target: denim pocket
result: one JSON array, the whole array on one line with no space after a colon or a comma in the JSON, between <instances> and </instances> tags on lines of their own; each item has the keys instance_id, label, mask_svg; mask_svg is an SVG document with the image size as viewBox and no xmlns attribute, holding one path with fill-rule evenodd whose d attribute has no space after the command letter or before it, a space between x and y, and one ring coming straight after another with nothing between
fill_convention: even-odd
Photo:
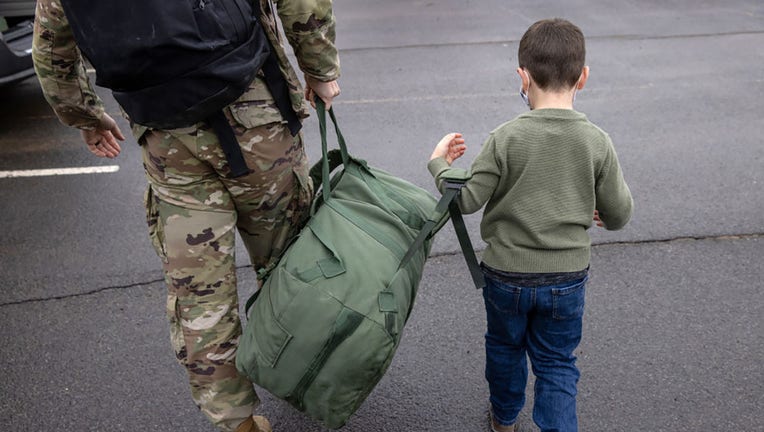
<instances>
[{"instance_id":1,"label":"denim pocket","mask_svg":"<svg viewBox=\"0 0 764 432\"><path fill-rule=\"evenodd\" d=\"M553 311L553 318L557 320L564 320L581 318L583 315L585 300L585 286L587 277L569 286L552 289Z\"/></svg>"},{"instance_id":2,"label":"denim pocket","mask_svg":"<svg viewBox=\"0 0 764 432\"><path fill-rule=\"evenodd\" d=\"M486 279L486 287L482 290L487 307L491 307L498 312L505 314L515 315L519 314L519 305L521 293L521 288L505 284L488 277Z\"/></svg>"}]
</instances>

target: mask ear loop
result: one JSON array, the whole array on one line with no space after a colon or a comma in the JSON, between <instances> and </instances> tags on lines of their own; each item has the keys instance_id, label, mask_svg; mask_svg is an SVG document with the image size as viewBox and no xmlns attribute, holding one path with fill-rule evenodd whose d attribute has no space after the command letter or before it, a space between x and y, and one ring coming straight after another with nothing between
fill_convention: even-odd
<instances>
[{"instance_id":1,"label":"mask ear loop","mask_svg":"<svg viewBox=\"0 0 764 432\"><path fill-rule=\"evenodd\" d=\"M579 87L581 80L582 77L580 77L578 81L576 83L574 87L573 95L573 99L572 101L574 104L576 100L576 96L579 89Z\"/></svg>"},{"instance_id":2,"label":"mask ear loop","mask_svg":"<svg viewBox=\"0 0 764 432\"><path fill-rule=\"evenodd\" d=\"M572 99L572 103L575 103L576 99L576 96L578 91L578 87L580 83L580 77L579 79L574 87L573 95Z\"/></svg>"},{"instance_id":3,"label":"mask ear loop","mask_svg":"<svg viewBox=\"0 0 764 432\"><path fill-rule=\"evenodd\" d=\"M531 107L530 101L527 94L523 89L521 83L520 95L526 105L529 109L533 109ZM524 72L529 83L529 89L531 81L530 76L526 69L520 69Z\"/></svg>"}]
</instances>

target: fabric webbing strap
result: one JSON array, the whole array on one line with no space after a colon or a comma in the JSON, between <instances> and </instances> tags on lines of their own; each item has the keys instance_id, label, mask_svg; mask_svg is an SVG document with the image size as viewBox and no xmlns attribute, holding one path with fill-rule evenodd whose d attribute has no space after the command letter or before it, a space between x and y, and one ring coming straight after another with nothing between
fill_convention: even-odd
<instances>
[{"instance_id":1,"label":"fabric webbing strap","mask_svg":"<svg viewBox=\"0 0 764 432\"><path fill-rule=\"evenodd\" d=\"M287 122L287 126L292 136L296 136L302 128L302 123L292 107L291 97L287 82L280 68L275 49L264 34L264 40L268 41L269 54L261 68L264 75L264 80L283 119ZM245 175L251 172L247 166L235 135L222 110L205 120L212 127L219 139L227 160L231 169L229 177L233 178ZM260 18L260 6L254 6L255 17ZM256 31L264 31L259 27Z\"/></svg>"},{"instance_id":2,"label":"fabric webbing strap","mask_svg":"<svg viewBox=\"0 0 764 432\"><path fill-rule=\"evenodd\" d=\"M283 118L287 121L287 125L292 136L298 135L302 125L297 115L292 108L289 92L286 81L281 72L273 48L262 68L265 76L265 81ZM231 171L229 177L233 178L245 175L251 172L246 163L232 127L229 123L222 109L205 121L212 127L219 139Z\"/></svg>"},{"instance_id":3,"label":"fabric webbing strap","mask_svg":"<svg viewBox=\"0 0 764 432\"><path fill-rule=\"evenodd\" d=\"M464 222L461 212L455 199L464 185L464 182L451 181L445 180L445 190L435 209L435 216L426 222L420 231L418 235L402 260L399 266L401 268L408 264L413 255L423 247L425 242L433 233L436 228L441 217L447 212L449 213L466 262L475 285L477 289L481 289L485 287L485 282L483 274L477 261L477 258Z\"/></svg>"},{"instance_id":4,"label":"fabric webbing strap","mask_svg":"<svg viewBox=\"0 0 764 432\"><path fill-rule=\"evenodd\" d=\"M331 192L329 175L333 168L330 165L330 160L328 148L326 124L326 106L322 99L317 96L315 97L316 111L319 123L319 128L322 146L322 159L321 163L322 191L323 199L325 202L330 200ZM331 120L334 125L340 152L342 163L345 167L349 162L349 156L344 138L340 130L332 108L328 110Z\"/></svg>"},{"instance_id":5,"label":"fabric webbing strap","mask_svg":"<svg viewBox=\"0 0 764 432\"><path fill-rule=\"evenodd\" d=\"M385 317L385 329L391 337L395 337L398 333L396 327L396 316L398 308L394 293L386 290L379 292L378 297L379 311L383 313Z\"/></svg>"},{"instance_id":6,"label":"fabric webbing strap","mask_svg":"<svg viewBox=\"0 0 764 432\"><path fill-rule=\"evenodd\" d=\"M336 319L330 336L322 348L312 361L305 374L287 399L294 402L300 407L304 407L303 400L305 393L315 379L319 372L323 367L329 357L340 344L355 331L364 319L363 315L344 306Z\"/></svg>"},{"instance_id":7,"label":"fabric webbing strap","mask_svg":"<svg viewBox=\"0 0 764 432\"><path fill-rule=\"evenodd\" d=\"M458 193L458 189L447 189L443 194L436 206L433 217L424 223L418 235L401 261L399 267L401 268L408 264L413 255L423 247L425 242L430 236L438 224L438 221L447 213L450 202L454 200Z\"/></svg>"},{"instance_id":8,"label":"fabric webbing strap","mask_svg":"<svg viewBox=\"0 0 764 432\"><path fill-rule=\"evenodd\" d=\"M270 52L262 68L265 78L264 80L283 118L287 121L287 125L292 136L296 136L302 128L302 123L292 107L291 97L287 83L279 66L275 51L271 45Z\"/></svg>"},{"instance_id":9,"label":"fabric webbing strap","mask_svg":"<svg viewBox=\"0 0 764 432\"><path fill-rule=\"evenodd\" d=\"M484 275L478 263L477 258L468 233L460 210L456 201L453 199L449 205L449 211L454 228L474 284L477 289L481 289L485 287L485 282Z\"/></svg>"},{"instance_id":10,"label":"fabric webbing strap","mask_svg":"<svg viewBox=\"0 0 764 432\"><path fill-rule=\"evenodd\" d=\"M269 53L261 69L265 77L264 81L274 100L276 105L287 124L292 136L296 136L302 127L302 123L292 107L291 96L286 79L280 68L276 52L266 34L264 38L268 43ZM254 13L258 20L261 18L262 11L260 4L254 4ZM272 11L274 5L270 5Z\"/></svg>"},{"instance_id":11,"label":"fabric webbing strap","mask_svg":"<svg viewBox=\"0 0 764 432\"><path fill-rule=\"evenodd\" d=\"M233 178L242 176L251 173L245 161L239 144L232 127L229 123L223 111L219 110L205 121L212 128L217 136L227 160L231 171L229 177Z\"/></svg>"}]
</instances>

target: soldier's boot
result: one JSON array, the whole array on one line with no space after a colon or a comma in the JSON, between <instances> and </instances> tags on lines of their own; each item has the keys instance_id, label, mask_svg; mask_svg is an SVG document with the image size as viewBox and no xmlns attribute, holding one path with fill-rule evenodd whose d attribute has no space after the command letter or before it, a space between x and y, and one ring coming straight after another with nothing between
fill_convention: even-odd
<instances>
[{"instance_id":1,"label":"soldier's boot","mask_svg":"<svg viewBox=\"0 0 764 432\"><path fill-rule=\"evenodd\" d=\"M261 416L252 416L246 420L237 428L236 432L272 432L271 426L269 422L265 417Z\"/></svg>"}]
</instances>

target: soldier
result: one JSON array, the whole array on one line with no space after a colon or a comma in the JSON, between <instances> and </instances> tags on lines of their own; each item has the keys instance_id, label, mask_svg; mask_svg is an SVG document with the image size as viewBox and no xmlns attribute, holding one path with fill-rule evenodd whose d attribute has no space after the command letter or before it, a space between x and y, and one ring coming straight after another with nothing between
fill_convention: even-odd
<instances>
[{"instance_id":1,"label":"soldier","mask_svg":"<svg viewBox=\"0 0 764 432\"><path fill-rule=\"evenodd\" d=\"M148 185L145 203L151 240L162 261L168 291L167 308L172 343L179 362L187 369L193 400L219 430L243 432L272 431L269 422L262 416L251 416L259 401L251 382L238 374L234 363L241 327L238 311L234 250L235 228L241 235L256 271L268 266L297 232L311 203L313 190L301 133L292 136L260 71L243 95L224 110L251 173L230 179L229 165L216 135L204 122L184 129L160 130L131 123L132 132L141 146ZM118 141L125 139L115 121L108 115L90 83L60 0L37 0L33 55L35 66L45 96L63 123L80 129L89 150L98 157L115 158L121 151ZM279 68L287 82L290 105L301 119L308 115L304 100L319 96L329 105L340 92L337 80L340 70L331 0L277 0L277 11L269 0L259 0L261 24L278 58ZM276 21L277 13L308 85L304 93L282 47Z\"/></svg>"}]
</instances>

